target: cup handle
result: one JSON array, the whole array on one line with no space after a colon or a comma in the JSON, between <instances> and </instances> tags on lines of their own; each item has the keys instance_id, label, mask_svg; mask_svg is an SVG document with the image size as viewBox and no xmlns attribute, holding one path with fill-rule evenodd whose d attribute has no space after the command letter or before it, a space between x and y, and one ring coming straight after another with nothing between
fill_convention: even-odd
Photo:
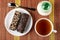
<instances>
[{"instance_id":1,"label":"cup handle","mask_svg":"<svg viewBox=\"0 0 60 40\"><path fill-rule=\"evenodd\" d=\"M53 30L54 33L57 33L57 30Z\"/></svg>"}]
</instances>

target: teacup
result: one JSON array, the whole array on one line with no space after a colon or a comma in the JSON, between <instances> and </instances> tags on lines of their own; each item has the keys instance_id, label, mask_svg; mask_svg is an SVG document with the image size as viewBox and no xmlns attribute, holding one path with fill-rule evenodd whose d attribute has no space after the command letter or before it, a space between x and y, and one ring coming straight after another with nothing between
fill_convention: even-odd
<instances>
[{"instance_id":1,"label":"teacup","mask_svg":"<svg viewBox=\"0 0 60 40\"><path fill-rule=\"evenodd\" d=\"M49 19L45 18L41 18L37 20L35 24L35 28L34 28L36 33L40 36L42 37L46 37L50 35L52 32L56 33L58 31L54 30L54 28L53 24Z\"/></svg>"}]
</instances>

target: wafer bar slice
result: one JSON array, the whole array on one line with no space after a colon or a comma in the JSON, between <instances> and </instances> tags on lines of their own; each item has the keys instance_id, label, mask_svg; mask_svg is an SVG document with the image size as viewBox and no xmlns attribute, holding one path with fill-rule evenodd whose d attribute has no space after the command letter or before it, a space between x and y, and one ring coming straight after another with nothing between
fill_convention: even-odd
<instances>
[{"instance_id":1,"label":"wafer bar slice","mask_svg":"<svg viewBox=\"0 0 60 40\"><path fill-rule=\"evenodd\" d=\"M10 26L11 31L12 30L16 30L17 28L18 22L20 18L21 13L17 11L16 11L13 17L12 22Z\"/></svg>"},{"instance_id":2,"label":"wafer bar slice","mask_svg":"<svg viewBox=\"0 0 60 40\"><path fill-rule=\"evenodd\" d=\"M29 15L25 13L21 14L21 20L20 18L19 23L17 29L18 32L23 33L27 24L29 17Z\"/></svg>"}]
</instances>

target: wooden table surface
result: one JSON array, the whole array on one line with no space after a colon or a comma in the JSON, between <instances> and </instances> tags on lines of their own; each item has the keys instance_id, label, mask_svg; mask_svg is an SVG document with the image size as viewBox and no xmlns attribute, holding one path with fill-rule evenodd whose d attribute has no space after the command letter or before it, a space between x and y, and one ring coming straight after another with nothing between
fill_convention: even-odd
<instances>
[{"instance_id":1,"label":"wooden table surface","mask_svg":"<svg viewBox=\"0 0 60 40\"><path fill-rule=\"evenodd\" d=\"M33 18L33 25L31 30L27 35L19 37L13 36L7 32L6 28L5 30L4 21L5 17L8 12L12 9L15 9L13 8L9 8L7 5L7 3L11 2L15 2L15 0L0 0L0 40L60 40L60 1L58 0L46 0L49 1L52 3L53 7L52 13L48 16L42 16L38 14L37 10L35 11L28 10L32 16ZM54 26L54 27L57 31L57 33L53 33L49 36L44 38L39 36L35 33L34 28L35 22L40 18L47 18L51 20L53 22ZM32 7L36 8L38 3L44 0L20 0L22 1L19 0L21 3L20 2L21 6L28 7Z\"/></svg>"}]
</instances>

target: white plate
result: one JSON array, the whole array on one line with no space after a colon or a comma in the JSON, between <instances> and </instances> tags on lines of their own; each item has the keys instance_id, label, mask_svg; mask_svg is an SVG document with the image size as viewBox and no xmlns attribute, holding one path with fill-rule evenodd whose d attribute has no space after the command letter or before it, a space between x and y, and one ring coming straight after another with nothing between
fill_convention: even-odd
<instances>
[{"instance_id":1,"label":"white plate","mask_svg":"<svg viewBox=\"0 0 60 40\"><path fill-rule=\"evenodd\" d=\"M22 8L16 8L14 9L7 13L7 14L4 21L5 27L7 31L11 34L15 36L21 36L25 35L31 30L33 22L32 17L29 12ZM17 32L16 30L14 31L10 30L9 28L13 18L15 11L19 11L19 12L28 14L30 16L28 25L27 26L25 29L24 33Z\"/></svg>"}]
</instances>

